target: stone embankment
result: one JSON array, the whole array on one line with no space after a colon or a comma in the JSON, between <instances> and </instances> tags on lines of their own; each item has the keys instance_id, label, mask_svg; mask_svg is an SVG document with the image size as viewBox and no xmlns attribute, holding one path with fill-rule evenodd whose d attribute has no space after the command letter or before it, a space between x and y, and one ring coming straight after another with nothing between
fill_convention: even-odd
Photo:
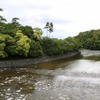
<instances>
[{"instance_id":1,"label":"stone embankment","mask_svg":"<svg viewBox=\"0 0 100 100\"><path fill-rule=\"evenodd\" d=\"M75 56L81 53L79 52L72 52L70 53L65 54L54 56L47 56L39 58L33 59L29 58L23 59L18 59L10 60L12 59L8 60L1 60L0 63L0 68L19 68L26 67L32 65L41 63L55 60L66 58Z\"/></svg>"}]
</instances>

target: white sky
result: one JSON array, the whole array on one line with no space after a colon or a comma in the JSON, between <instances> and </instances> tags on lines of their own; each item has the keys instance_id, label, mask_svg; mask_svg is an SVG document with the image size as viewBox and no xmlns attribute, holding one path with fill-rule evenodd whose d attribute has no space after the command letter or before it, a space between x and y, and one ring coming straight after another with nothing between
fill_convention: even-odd
<instances>
[{"instance_id":1,"label":"white sky","mask_svg":"<svg viewBox=\"0 0 100 100\"><path fill-rule=\"evenodd\" d=\"M8 21L12 21L10 20L14 17L16 17L20 18L20 23L23 25L28 25L34 27L38 27L42 28L44 32L43 36L46 36L46 30L43 29L44 26L47 21L49 22L53 22L54 26L54 31L55 32L51 33L51 37L61 38L65 38L68 36L74 36L78 34L79 32L84 31L90 30L93 29L100 29L100 0L0 0L0 9L1 7L4 11L5 12L0 12L0 15L4 16Z\"/></svg>"}]
</instances>

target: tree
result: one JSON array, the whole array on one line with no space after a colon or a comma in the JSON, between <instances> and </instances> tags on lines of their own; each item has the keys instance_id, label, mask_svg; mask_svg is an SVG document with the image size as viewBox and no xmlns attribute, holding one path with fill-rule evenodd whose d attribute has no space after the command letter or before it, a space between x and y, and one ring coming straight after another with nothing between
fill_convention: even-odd
<instances>
[{"instance_id":1,"label":"tree","mask_svg":"<svg viewBox=\"0 0 100 100\"><path fill-rule=\"evenodd\" d=\"M5 52L9 55L7 56L12 56L17 54L16 45L16 40L14 39L15 38L7 34L5 34L5 45L6 43Z\"/></svg>"},{"instance_id":2,"label":"tree","mask_svg":"<svg viewBox=\"0 0 100 100\"><path fill-rule=\"evenodd\" d=\"M21 26L20 29L24 35L26 35L30 38L32 39L33 37L34 31L33 33L33 28L30 26Z\"/></svg>"},{"instance_id":3,"label":"tree","mask_svg":"<svg viewBox=\"0 0 100 100\"><path fill-rule=\"evenodd\" d=\"M46 24L44 28L47 29L47 37L50 37L50 33L53 32L53 23L52 22L50 23L51 22L46 22ZM49 31L49 35L48 33Z\"/></svg>"},{"instance_id":4,"label":"tree","mask_svg":"<svg viewBox=\"0 0 100 100\"><path fill-rule=\"evenodd\" d=\"M30 47L30 44L31 40L19 30L16 32L15 40L16 38L16 50L18 51L18 55L22 56L26 56L24 57L28 56L29 51Z\"/></svg>"},{"instance_id":5,"label":"tree","mask_svg":"<svg viewBox=\"0 0 100 100\"><path fill-rule=\"evenodd\" d=\"M4 30L5 25L6 23L5 22L7 21L4 17L0 15L0 32L1 34ZM0 11L3 11L2 7L1 9L0 7Z\"/></svg>"},{"instance_id":6,"label":"tree","mask_svg":"<svg viewBox=\"0 0 100 100\"><path fill-rule=\"evenodd\" d=\"M42 45L41 47L40 43L33 40L31 40L29 52L28 56L29 54L29 57L37 58L35 57L41 57L43 54Z\"/></svg>"},{"instance_id":7,"label":"tree","mask_svg":"<svg viewBox=\"0 0 100 100\"><path fill-rule=\"evenodd\" d=\"M7 20L1 16L0 17L0 22L6 22Z\"/></svg>"},{"instance_id":8,"label":"tree","mask_svg":"<svg viewBox=\"0 0 100 100\"><path fill-rule=\"evenodd\" d=\"M0 11L3 11L2 7L1 9L0 7Z\"/></svg>"},{"instance_id":9,"label":"tree","mask_svg":"<svg viewBox=\"0 0 100 100\"><path fill-rule=\"evenodd\" d=\"M62 53L61 48L61 46L58 39L56 39L45 37L47 38L43 38L42 41L43 45L42 43L43 51L44 53L49 56L53 55L57 55Z\"/></svg>"},{"instance_id":10,"label":"tree","mask_svg":"<svg viewBox=\"0 0 100 100\"><path fill-rule=\"evenodd\" d=\"M53 23L51 21L49 31L50 33L53 32Z\"/></svg>"},{"instance_id":11,"label":"tree","mask_svg":"<svg viewBox=\"0 0 100 100\"><path fill-rule=\"evenodd\" d=\"M6 44L5 41L5 36L6 35L0 34L0 58L5 58L7 55L5 51Z\"/></svg>"},{"instance_id":12,"label":"tree","mask_svg":"<svg viewBox=\"0 0 100 100\"><path fill-rule=\"evenodd\" d=\"M48 36L49 26L49 22L46 22L46 24L44 28L47 29L47 38Z\"/></svg>"},{"instance_id":13,"label":"tree","mask_svg":"<svg viewBox=\"0 0 100 100\"><path fill-rule=\"evenodd\" d=\"M35 40L40 41L41 40L41 36L43 33L41 28L36 28L38 27L34 28L33 27L33 32L34 32L33 36Z\"/></svg>"},{"instance_id":14,"label":"tree","mask_svg":"<svg viewBox=\"0 0 100 100\"><path fill-rule=\"evenodd\" d=\"M1 31L2 34L9 34L9 35L14 37L16 34L17 29L15 24L13 23L7 23L1 26L3 26L3 27Z\"/></svg>"},{"instance_id":15,"label":"tree","mask_svg":"<svg viewBox=\"0 0 100 100\"><path fill-rule=\"evenodd\" d=\"M21 26L18 21L19 20L21 20L19 18L15 17L11 19L13 20L11 21L16 27L16 29L19 29L20 25Z\"/></svg>"},{"instance_id":16,"label":"tree","mask_svg":"<svg viewBox=\"0 0 100 100\"><path fill-rule=\"evenodd\" d=\"M12 23L18 23L16 22L20 19L16 17L15 17L13 18L12 19Z\"/></svg>"},{"instance_id":17,"label":"tree","mask_svg":"<svg viewBox=\"0 0 100 100\"><path fill-rule=\"evenodd\" d=\"M6 22L7 21L4 17L0 15L0 22ZM3 11L2 7L1 9L0 7L0 11Z\"/></svg>"}]
</instances>

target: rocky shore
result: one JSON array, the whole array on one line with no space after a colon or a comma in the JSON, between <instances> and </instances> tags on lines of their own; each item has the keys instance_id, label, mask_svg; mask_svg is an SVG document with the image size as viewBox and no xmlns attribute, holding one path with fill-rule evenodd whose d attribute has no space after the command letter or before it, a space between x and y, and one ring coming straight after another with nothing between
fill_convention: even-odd
<instances>
[{"instance_id":1,"label":"rocky shore","mask_svg":"<svg viewBox=\"0 0 100 100\"><path fill-rule=\"evenodd\" d=\"M73 52L69 53L60 55L52 56L47 56L39 58L33 59L29 58L23 59L16 59L12 60L14 59L10 60L12 59L8 60L1 60L0 63L0 68L22 68L23 66L23 68L28 66L41 63L55 60L66 58L75 56L81 53L79 52Z\"/></svg>"}]
</instances>

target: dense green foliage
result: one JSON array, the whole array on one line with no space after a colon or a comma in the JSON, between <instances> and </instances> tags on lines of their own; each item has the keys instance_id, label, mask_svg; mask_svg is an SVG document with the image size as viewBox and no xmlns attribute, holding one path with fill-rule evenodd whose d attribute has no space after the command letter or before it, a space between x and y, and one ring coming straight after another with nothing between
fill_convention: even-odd
<instances>
[{"instance_id":1,"label":"dense green foliage","mask_svg":"<svg viewBox=\"0 0 100 100\"><path fill-rule=\"evenodd\" d=\"M41 38L41 36L43 33L41 28L35 27L37 28L33 28L30 26L24 26L19 23L18 20L21 20L18 18L12 18L11 22L7 23L7 20L2 16L0 16L0 58L13 57L34 57L32 58L40 57L44 55L49 55L47 56L62 54L74 51L77 51L79 49L79 45L77 43L76 38L69 37L63 40L61 40L53 38L49 38L47 37ZM53 32L53 23L46 24L47 31ZM1 8L0 11L3 11Z\"/></svg>"},{"instance_id":2,"label":"dense green foliage","mask_svg":"<svg viewBox=\"0 0 100 100\"><path fill-rule=\"evenodd\" d=\"M61 46L59 42L60 41L56 39L52 39L45 37L47 38L43 38L42 41L43 45L42 43L43 50L46 55L53 55L60 54L61 50L60 51Z\"/></svg>"},{"instance_id":3,"label":"dense green foliage","mask_svg":"<svg viewBox=\"0 0 100 100\"><path fill-rule=\"evenodd\" d=\"M31 40L29 52L29 57L33 57L34 58L43 56L44 53L43 52L42 47L39 42L32 40Z\"/></svg>"},{"instance_id":4,"label":"dense green foliage","mask_svg":"<svg viewBox=\"0 0 100 100\"><path fill-rule=\"evenodd\" d=\"M19 55L22 55L27 56L30 48L30 41L31 41L27 36L22 33L20 32L22 31L17 31L16 34L15 38L16 40L16 49Z\"/></svg>"},{"instance_id":5,"label":"dense green foliage","mask_svg":"<svg viewBox=\"0 0 100 100\"><path fill-rule=\"evenodd\" d=\"M43 51L45 54L50 56L51 55L55 55L62 54L74 51L78 51L79 47L75 39L70 37L67 38L63 40L56 39L52 39L45 37L47 38L43 38L42 41L43 45L42 43Z\"/></svg>"},{"instance_id":6,"label":"dense green foliage","mask_svg":"<svg viewBox=\"0 0 100 100\"><path fill-rule=\"evenodd\" d=\"M77 41L78 39L81 44L83 48L88 49L96 50L100 50L100 30L89 30L91 31L82 32L77 36L76 37Z\"/></svg>"},{"instance_id":7,"label":"dense green foliage","mask_svg":"<svg viewBox=\"0 0 100 100\"><path fill-rule=\"evenodd\" d=\"M23 34L28 36L29 38L33 38L33 30L31 26L21 26L19 29L21 30Z\"/></svg>"},{"instance_id":8,"label":"dense green foliage","mask_svg":"<svg viewBox=\"0 0 100 100\"><path fill-rule=\"evenodd\" d=\"M5 36L2 34L0 34L0 58L5 58L6 56L6 54L4 50L6 46L5 41Z\"/></svg>"}]
</instances>

